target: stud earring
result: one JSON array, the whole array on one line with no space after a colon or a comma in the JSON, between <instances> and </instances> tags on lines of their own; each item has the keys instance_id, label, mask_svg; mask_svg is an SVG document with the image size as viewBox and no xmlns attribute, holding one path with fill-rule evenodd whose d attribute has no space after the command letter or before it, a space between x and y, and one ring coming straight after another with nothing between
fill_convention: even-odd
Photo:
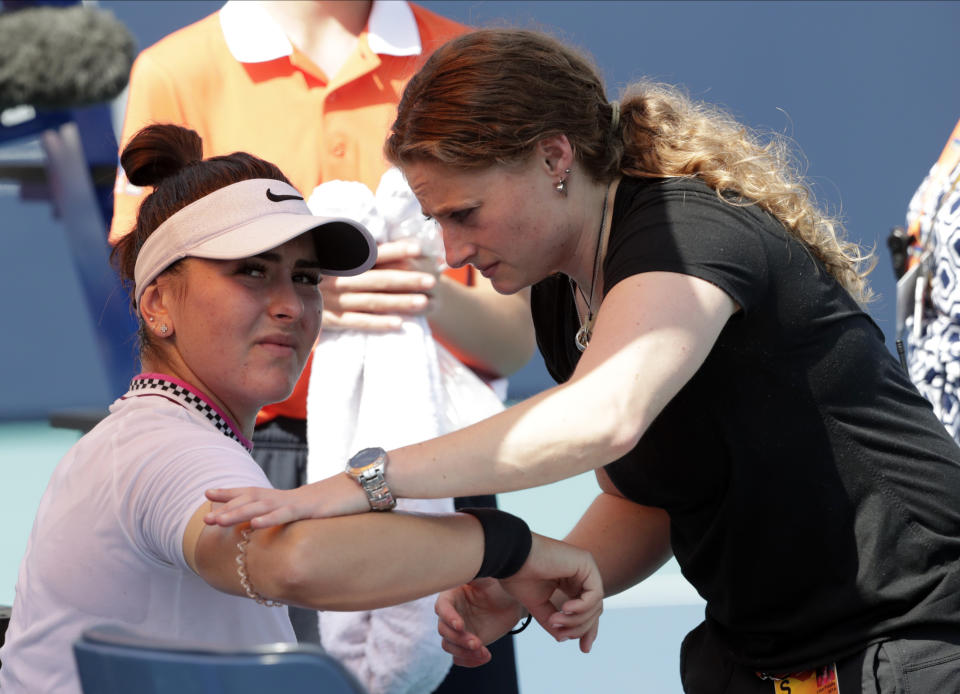
<instances>
[{"instance_id":1,"label":"stud earring","mask_svg":"<svg viewBox=\"0 0 960 694\"><path fill-rule=\"evenodd\" d=\"M167 325L165 324L161 324L159 331L162 335L166 335L169 330Z\"/></svg>"},{"instance_id":2,"label":"stud earring","mask_svg":"<svg viewBox=\"0 0 960 694\"><path fill-rule=\"evenodd\" d=\"M566 177L561 177L557 183L555 188L560 195L565 197L567 195L566 184ZM570 168L564 170L564 176L568 176L571 172Z\"/></svg>"}]
</instances>

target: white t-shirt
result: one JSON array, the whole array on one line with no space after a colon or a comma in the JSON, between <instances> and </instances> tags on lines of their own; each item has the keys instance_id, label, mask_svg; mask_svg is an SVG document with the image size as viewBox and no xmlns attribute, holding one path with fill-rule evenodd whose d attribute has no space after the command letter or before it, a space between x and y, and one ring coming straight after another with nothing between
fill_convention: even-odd
<instances>
[{"instance_id":1,"label":"white t-shirt","mask_svg":"<svg viewBox=\"0 0 960 694\"><path fill-rule=\"evenodd\" d=\"M102 623L120 624L162 638L231 646L240 646L296 640L286 610L262 606L249 599L228 595L211 587L191 570L183 557L183 535L189 519L204 500L204 490L212 487L271 486L244 446L220 432L202 413L155 394L117 400L110 408L111 414L72 447L55 469L41 502L18 575L12 617L0 655L0 688L4 694L43 692L50 694L77 694L81 693L71 646L85 628Z\"/></svg>"}]
</instances>

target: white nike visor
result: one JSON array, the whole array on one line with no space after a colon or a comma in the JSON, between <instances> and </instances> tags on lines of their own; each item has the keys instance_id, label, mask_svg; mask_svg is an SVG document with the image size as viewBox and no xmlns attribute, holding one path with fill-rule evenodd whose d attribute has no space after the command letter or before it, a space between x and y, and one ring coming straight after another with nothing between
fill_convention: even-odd
<instances>
[{"instance_id":1,"label":"white nike visor","mask_svg":"<svg viewBox=\"0 0 960 694\"><path fill-rule=\"evenodd\" d=\"M376 242L365 227L357 221L341 217L313 216L299 191L288 184L274 179L250 179L223 187L178 210L154 230L139 251L135 267L135 297L138 305L144 289L177 260L187 257L233 260L254 256L274 248L304 233L312 232L321 273L326 275L346 276L359 274L374 266L377 256Z\"/></svg>"}]
</instances>

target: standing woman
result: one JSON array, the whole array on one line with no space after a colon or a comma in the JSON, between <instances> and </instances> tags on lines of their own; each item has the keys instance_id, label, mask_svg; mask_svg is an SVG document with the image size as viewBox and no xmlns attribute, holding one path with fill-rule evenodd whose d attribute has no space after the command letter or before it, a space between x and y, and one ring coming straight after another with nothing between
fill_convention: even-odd
<instances>
[{"instance_id":1,"label":"standing woman","mask_svg":"<svg viewBox=\"0 0 960 694\"><path fill-rule=\"evenodd\" d=\"M592 65L565 46L536 32L486 29L455 39L437 51L406 88L386 151L407 177L425 212L441 223L449 266L472 263L504 294L530 286L538 344L558 385L466 430L387 453L385 481L395 496L423 497L513 491L596 470L602 491L566 540L593 552L609 595L645 579L673 554L686 577L707 601L705 622L687 636L681 650L682 679L687 693L797 691L816 669L823 684L839 674L841 692L960 692L960 452L885 347L881 331L860 305L870 297L857 246L842 239L840 224L819 210L777 139L765 144L732 118L667 86L640 83L627 90L621 103L609 102ZM360 487L343 474L296 491L214 490L210 498L231 502L209 521L227 523L252 518L255 528L306 515L354 514L369 507ZM490 583L453 590L437 603L447 647L461 663L481 663L489 656L480 645L510 627L519 608Z\"/></svg>"},{"instance_id":2,"label":"standing woman","mask_svg":"<svg viewBox=\"0 0 960 694\"><path fill-rule=\"evenodd\" d=\"M115 252L123 279L130 283L139 323L143 371L103 421L77 443L59 463L42 499L18 577L12 617L1 654L0 687L5 692L80 693L70 646L87 626L103 623L120 624L164 638L229 647L295 639L286 610L270 609L284 602L314 609L366 610L429 595L480 576L501 577L557 638L579 638L587 651L595 635L602 594L596 566L585 551L531 534L520 519L491 509L428 517L396 513L299 522L271 532L205 526L201 518L212 509L202 492L211 485L268 484L248 451L258 409L289 396L318 335L322 305L318 286L322 275L353 275L374 265L377 247L364 228L354 222L312 216L302 197L276 166L243 152L201 160L201 138L192 131L172 125L154 125L141 130L125 148L120 162L134 184L156 187L141 205L135 230L121 241ZM559 614L548 600L558 587L582 599L566 603Z\"/></svg>"}]
</instances>

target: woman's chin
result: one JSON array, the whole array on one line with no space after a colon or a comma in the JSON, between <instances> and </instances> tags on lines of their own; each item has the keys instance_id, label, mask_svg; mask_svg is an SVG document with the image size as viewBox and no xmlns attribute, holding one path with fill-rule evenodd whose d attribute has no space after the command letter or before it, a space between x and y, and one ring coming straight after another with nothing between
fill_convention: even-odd
<instances>
[{"instance_id":1,"label":"woman's chin","mask_svg":"<svg viewBox=\"0 0 960 694\"><path fill-rule=\"evenodd\" d=\"M288 378L284 377L262 383L260 387L256 389L260 403L260 407L277 403L286 400L292 393L297 382L297 378Z\"/></svg>"}]
</instances>

